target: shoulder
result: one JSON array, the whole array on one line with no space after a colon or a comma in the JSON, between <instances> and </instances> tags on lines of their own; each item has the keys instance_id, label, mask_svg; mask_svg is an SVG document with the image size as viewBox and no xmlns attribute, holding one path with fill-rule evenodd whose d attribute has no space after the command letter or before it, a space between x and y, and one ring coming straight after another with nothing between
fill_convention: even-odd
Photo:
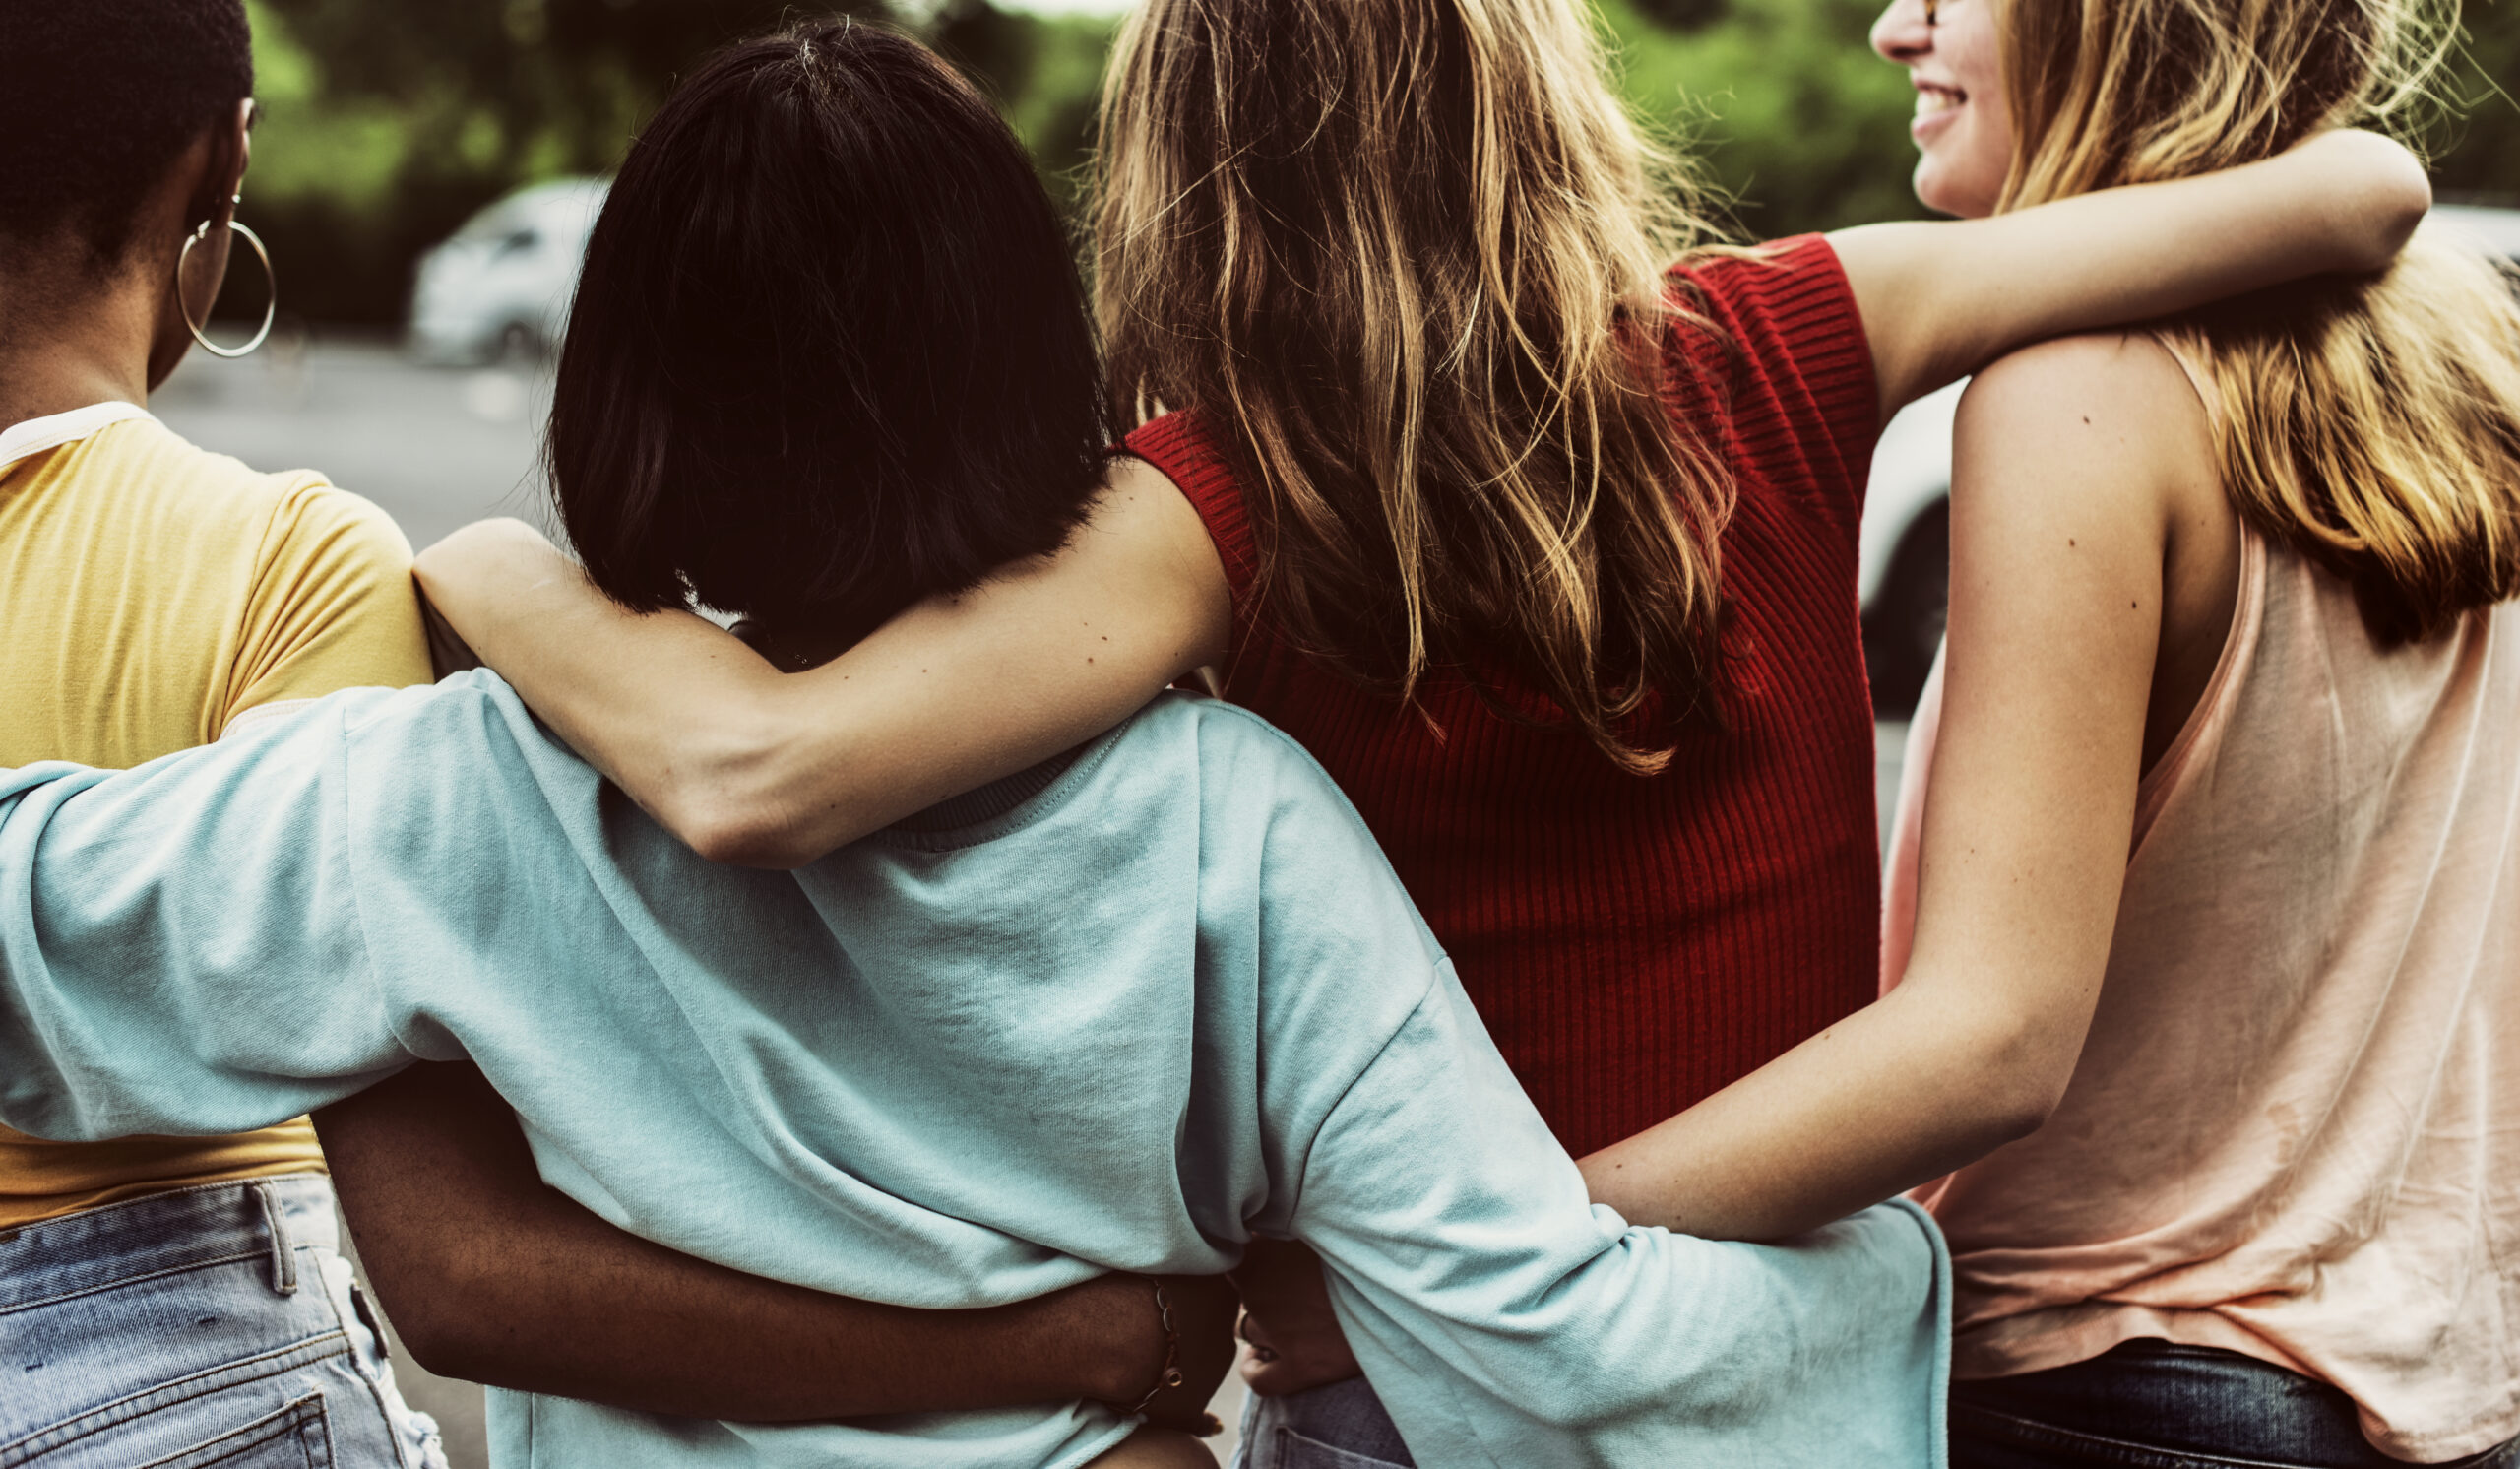
<instances>
[{"instance_id":1,"label":"shoulder","mask_svg":"<svg viewBox=\"0 0 2520 1469\"><path fill-rule=\"evenodd\" d=\"M400 574L409 573L410 547L392 519L366 499L334 486L319 471L300 469L274 473L259 471L232 457L198 446L154 418L134 418L100 431L95 443L109 464L120 463L126 482L161 489L163 508L206 536L220 528L261 533L267 557L282 548L309 549L372 560Z\"/></svg>"},{"instance_id":2,"label":"shoulder","mask_svg":"<svg viewBox=\"0 0 2520 1469\"><path fill-rule=\"evenodd\" d=\"M427 642L408 543L395 523L373 504L304 472L265 478L269 501L243 616L245 639L237 664L237 707L351 686L422 684L431 680Z\"/></svg>"},{"instance_id":3,"label":"shoulder","mask_svg":"<svg viewBox=\"0 0 2520 1469\"><path fill-rule=\"evenodd\" d=\"M1154 736L1180 739L1194 753L1203 804L1210 819L1228 818L1237 824L1284 827L1288 823L1313 830L1347 848L1370 852L1379 866L1380 848L1337 782L1298 741L1251 710L1220 699L1167 690L1135 717L1135 727Z\"/></svg>"},{"instance_id":4,"label":"shoulder","mask_svg":"<svg viewBox=\"0 0 2520 1469\"><path fill-rule=\"evenodd\" d=\"M1956 527L2071 520L2103 538L2132 536L2153 546L2174 521L2215 512L2222 500L2212 427L2197 390L2170 351L2147 334L2108 332L2055 340L2015 352L1978 374L1963 396L1955 426L1953 510Z\"/></svg>"},{"instance_id":5,"label":"shoulder","mask_svg":"<svg viewBox=\"0 0 2520 1469\"><path fill-rule=\"evenodd\" d=\"M1116 486L1132 477L1166 479L1197 510L1221 544L1229 541L1247 546L1249 536L1238 485L1225 438L1206 413L1189 410L1167 413L1141 425L1124 439L1125 455L1115 458L1112 476Z\"/></svg>"},{"instance_id":6,"label":"shoulder","mask_svg":"<svg viewBox=\"0 0 2520 1469\"><path fill-rule=\"evenodd\" d=\"M2081 457L2120 469L2139 468L2174 476L2211 463L2212 429L2198 388L2164 344L2142 333L2096 333L2053 340L2013 352L1978 374L1962 396L1958 433L1963 444L2000 433L2027 450Z\"/></svg>"},{"instance_id":7,"label":"shoulder","mask_svg":"<svg viewBox=\"0 0 2520 1469\"><path fill-rule=\"evenodd\" d=\"M1301 744L1254 712L1225 700L1177 690L1165 690L1131 719L1126 734L1131 740L1173 744L1210 776L1233 773L1245 778L1227 782L1218 793L1231 798L1268 799L1290 789L1346 804L1335 783Z\"/></svg>"},{"instance_id":8,"label":"shoulder","mask_svg":"<svg viewBox=\"0 0 2520 1469\"><path fill-rule=\"evenodd\" d=\"M1673 305L1699 325L1697 333L1681 332L1681 345L1712 335L1750 355L1809 358L1823 369L1839 358L1848 366L1862 366L1868 383L1869 361L1857 298L1838 255L1826 236L1806 235L1750 248L1721 247L1696 250L1669 267L1664 278Z\"/></svg>"},{"instance_id":9,"label":"shoulder","mask_svg":"<svg viewBox=\"0 0 2520 1469\"><path fill-rule=\"evenodd\" d=\"M357 565L362 569L399 578L408 577L413 557L410 545L392 517L363 497L331 484L318 474L303 471L266 477L274 496L272 550L276 556Z\"/></svg>"},{"instance_id":10,"label":"shoulder","mask_svg":"<svg viewBox=\"0 0 2520 1469\"><path fill-rule=\"evenodd\" d=\"M1105 496L1152 495L1185 502L1197 517L1200 529L1213 549L1236 617L1247 617L1260 571L1258 540L1222 436L1208 415L1195 410L1168 413L1142 425L1124 439L1125 453L1113 456Z\"/></svg>"},{"instance_id":11,"label":"shoulder","mask_svg":"<svg viewBox=\"0 0 2520 1469\"><path fill-rule=\"evenodd\" d=\"M493 671L481 668L451 675L442 681L394 688L362 687L334 692L304 707L309 711L328 711L350 754L354 781L369 790L429 791L437 802L514 807L520 791L538 787L547 795L565 790L581 803L591 800L602 778L546 731L511 687Z\"/></svg>"},{"instance_id":12,"label":"shoulder","mask_svg":"<svg viewBox=\"0 0 2520 1469\"><path fill-rule=\"evenodd\" d=\"M1751 249L1701 250L1670 266L1665 278L1677 313L1666 358L1680 376L1674 391L1719 394L1721 400L1706 407L1727 415L1743 453L1792 479L1816 478L1824 496L1849 505L1859 500L1880 421L1879 390L1863 320L1844 268L1828 238L1811 234Z\"/></svg>"},{"instance_id":13,"label":"shoulder","mask_svg":"<svg viewBox=\"0 0 2520 1469\"><path fill-rule=\"evenodd\" d=\"M1696 296L1726 314L1795 324L1840 317L1853 313L1856 301L1845 268L1827 236L1810 233L1748 248L1713 247L1693 251L1667 267L1666 282L1675 289Z\"/></svg>"}]
</instances>

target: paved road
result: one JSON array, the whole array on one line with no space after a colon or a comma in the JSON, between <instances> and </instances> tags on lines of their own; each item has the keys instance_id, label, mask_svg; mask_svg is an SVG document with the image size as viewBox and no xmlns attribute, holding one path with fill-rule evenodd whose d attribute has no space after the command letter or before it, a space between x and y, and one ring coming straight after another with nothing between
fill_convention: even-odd
<instances>
[{"instance_id":1,"label":"paved road","mask_svg":"<svg viewBox=\"0 0 2520 1469\"><path fill-rule=\"evenodd\" d=\"M384 507L418 548L474 519L504 514L544 522L545 487L536 463L549 391L547 372L531 364L473 370L427 368L410 364L382 340L299 338L241 361L222 361L196 351L153 400L151 408L178 433L263 469L312 467ZM413 1405L436 1414L447 1431L453 1469L484 1469L481 1389L427 1375L397 1352L397 1371ZM1895 789L1906 727L1882 726L1879 746L1884 796ZM1239 1414L1240 1391L1230 1382L1215 1406L1229 1426ZM1221 1460L1231 1451L1231 1430L1216 1446Z\"/></svg>"},{"instance_id":2,"label":"paved road","mask_svg":"<svg viewBox=\"0 0 2520 1469\"><path fill-rule=\"evenodd\" d=\"M548 375L538 368L434 369L410 364L382 340L275 341L274 348L240 361L222 361L196 351L153 399L151 408L176 431L263 470L312 468L381 505L397 519L416 548L474 519L506 513L540 520L545 491L537 466L541 423L549 403Z\"/></svg>"}]
</instances>

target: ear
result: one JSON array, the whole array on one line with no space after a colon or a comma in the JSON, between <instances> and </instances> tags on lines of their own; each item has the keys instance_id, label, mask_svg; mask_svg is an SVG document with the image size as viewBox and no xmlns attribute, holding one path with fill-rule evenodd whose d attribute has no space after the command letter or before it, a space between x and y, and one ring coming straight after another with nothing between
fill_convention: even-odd
<instances>
[{"instance_id":1,"label":"ear","mask_svg":"<svg viewBox=\"0 0 2520 1469\"><path fill-rule=\"evenodd\" d=\"M250 159L250 137L257 106L250 96L240 101L231 119L213 131L209 152L188 218L193 221L209 220L216 226L231 222Z\"/></svg>"}]
</instances>

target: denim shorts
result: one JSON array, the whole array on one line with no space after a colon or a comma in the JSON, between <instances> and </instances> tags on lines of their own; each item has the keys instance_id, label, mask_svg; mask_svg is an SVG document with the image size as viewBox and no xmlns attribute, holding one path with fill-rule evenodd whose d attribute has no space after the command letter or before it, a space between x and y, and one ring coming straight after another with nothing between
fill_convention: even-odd
<instances>
[{"instance_id":1,"label":"denim shorts","mask_svg":"<svg viewBox=\"0 0 2520 1469\"><path fill-rule=\"evenodd\" d=\"M2382 1454L2364 1439L2353 1399L2326 1383L2236 1353L2153 1340L2131 1341L2085 1363L2017 1376L1953 1384L1950 1414L1953 1469L2406 1469L2405 1463ZM2439 1467L2447 1469L2520 1469L2520 1439Z\"/></svg>"},{"instance_id":2,"label":"denim shorts","mask_svg":"<svg viewBox=\"0 0 2520 1469\"><path fill-rule=\"evenodd\" d=\"M1236 1469L1414 1469L1414 1461L1386 1410L1365 1378L1358 1377L1298 1393L1266 1398L1254 1393L1247 1400Z\"/></svg>"},{"instance_id":3,"label":"denim shorts","mask_svg":"<svg viewBox=\"0 0 2520 1469\"><path fill-rule=\"evenodd\" d=\"M404 1406L385 1361L381 1339L343 1260L331 1186L320 1175L295 1176L179 1189L0 1232L0 1469L446 1469L436 1426Z\"/></svg>"}]
</instances>

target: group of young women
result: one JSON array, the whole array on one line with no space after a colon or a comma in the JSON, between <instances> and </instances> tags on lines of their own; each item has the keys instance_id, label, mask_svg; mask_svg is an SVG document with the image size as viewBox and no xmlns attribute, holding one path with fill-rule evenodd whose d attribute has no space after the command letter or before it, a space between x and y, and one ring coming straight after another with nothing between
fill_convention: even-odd
<instances>
[{"instance_id":1,"label":"group of young women","mask_svg":"<svg viewBox=\"0 0 2520 1469\"><path fill-rule=\"evenodd\" d=\"M1616 100L1596 25L1578 0L1145 0L1124 24L1104 89L1090 245L1102 386L1055 237L964 241L861 190L845 240L788 239L910 282L874 341L933 333L939 360L785 361L781 316L828 309L680 273L660 223L698 187L664 167L624 173L595 233L553 412L553 481L579 562L516 522L475 525L417 558L427 602L569 744L705 857L796 867L947 798L1050 760L1193 678L1277 724L1326 768L1387 853L1517 1077L1603 1203L1628 1221L1720 1239L1780 1239L1917 1188L1949 1237L1957 1278L1951 1457L1959 1465L2520 1464L2520 1102L2497 1074L2520 1021L2520 302L2482 255L2412 229L2426 191L2401 149L2354 131L2419 96L2446 21L2421 0L1896 0L1872 40L1917 83L1920 196L1958 222L1872 226L1747 249L1712 245L1685 180ZM1854 594L1863 479L1880 423L1905 403L1976 369L1955 443L1951 642L1919 717L1885 886L1874 834L1872 731ZM1413 1462L1354 1365L1309 1257L1257 1245L1238 1276L1255 1349L1246 1450L1259 1466ZM758 406L729 391L767 355L835 393L902 408L884 434L819 441L764 416L755 450L724 451ZM359 1226L361 1176L463 1144L441 1107L378 1090L331 1152ZM693 600L754 619L758 652L682 608ZM910 515L902 497L959 493L952 513ZM528 1227L479 1216L447 1226L483 1239ZM903 610L887 586L960 586Z\"/></svg>"}]
</instances>

